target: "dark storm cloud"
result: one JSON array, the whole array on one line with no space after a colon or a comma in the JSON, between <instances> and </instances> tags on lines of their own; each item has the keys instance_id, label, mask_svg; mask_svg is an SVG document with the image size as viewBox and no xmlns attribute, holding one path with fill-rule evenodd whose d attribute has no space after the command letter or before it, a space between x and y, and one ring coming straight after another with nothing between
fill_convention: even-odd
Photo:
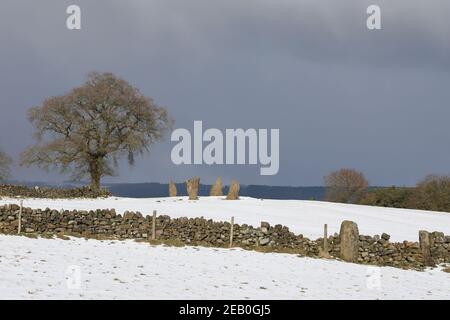
<instances>
[{"instance_id":1,"label":"dark storm cloud","mask_svg":"<svg viewBox=\"0 0 450 320\"><path fill-rule=\"evenodd\" d=\"M26 120L26 109L40 104L45 97L61 94L81 83L88 72L94 70L115 72L128 80L157 102L168 107L178 127L192 128L193 120L203 120L205 127L230 128L280 128L280 171L277 176L259 177L259 166L206 166L178 167L170 164L170 139L158 145L131 170L124 165L115 181L166 181L170 178L180 180L195 174L210 182L216 175L222 175L226 181L235 176L246 183L305 185L321 184L321 177L330 170L345 166L355 167L365 172L373 184L411 184L427 173L436 172L447 173L450 160L448 119L450 115L448 86L450 77L450 3L444 0L420 1L302 0L242 0L74 1L13 1L0 2L0 83L1 89L0 146L17 158L21 150L31 142L32 131ZM82 7L82 31L68 31L65 27L65 8L74 2ZM365 29L366 9L369 4L379 4L382 10L382 30L374 32ZM14 174L19 179L63 179L56 174L16 167Z\"/></svg>"}]
</instances>

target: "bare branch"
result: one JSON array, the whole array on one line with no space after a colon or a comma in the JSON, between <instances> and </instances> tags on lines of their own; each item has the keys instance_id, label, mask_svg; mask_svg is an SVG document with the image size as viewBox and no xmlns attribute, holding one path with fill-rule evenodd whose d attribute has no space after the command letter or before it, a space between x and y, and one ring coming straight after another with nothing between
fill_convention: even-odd
<instances>
[{"instance_id":1,"label":"bare branch","mask_svg":"<svg viewBox=\"0 0 450 320\"><path fill-rule=\"evenodd\" d=\"M362 197L368 186L368 182L364 176L364 174L353 169L341 169L331 173L324 178L325 182L326 190L325 200L335 202L341 202L345 203L352 202L356 202Z\"/></svg>"}]
</instances>

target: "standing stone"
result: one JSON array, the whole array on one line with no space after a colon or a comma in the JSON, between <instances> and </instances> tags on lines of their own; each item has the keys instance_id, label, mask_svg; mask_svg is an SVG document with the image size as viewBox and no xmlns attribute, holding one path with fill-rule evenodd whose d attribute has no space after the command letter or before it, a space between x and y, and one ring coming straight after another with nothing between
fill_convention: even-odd
<instances>
[{"instance_id":1,"label":"standing stone","mask_svg":"<svg viewBox=\"0 0 450 320\"><path fill-rule=\"evenodd\" d=\"M169 197L176 197L177 195L177 189L175 183L172 181L170 181L169 186Z\"/></svg>"},{"instance_id":2,"label":"standing stone","mask_svg":"<svg viewBox=\"0 0 450 320\"><path fill-rule=\"evenodd\" d=\"M359 242L359 234L358 227L356 223L351 221L343 221L341 225L340 232L340 255L342 260L349 262L356 262L358 258Z\"/></svg>"},{"instance_id":3,"label":"standing stone","mask_svg":"<svg viewBox=\"0 0 450 320\"><path fill-rule=\"evenodd\" d=\"M200 179L199 177L194 177L186 181L187 192L189 197L189 200L198 200L198 194Z\"/></svg>"},{"instance_id":4,"label":"standing stone","mask_svg":"<svg viewBox=\"0 0 450 320\"><path fill-rule=\"evenodd\" d=\"M222 182L221 177L218 177L214 184L211 188L210 192L210 196L223 196L222 186Z\"/></svg>"},{"instance_id":5,"label":"standing stone","mask_svg":"<svg viewBox=\"0 0 450 320\"><path fill-rule=\"evenodd\" d=\"M239 185L238 181L234 180L233 180L230 185L228 195L227 194L226 200L238 200L239 198L240 185Z\"/></svg>"},{"instance_id":6,"label":"standing stone","mask_svg":"<svg viewBox=\"0 0 450 320\"><path fill-rule=\"evenodd\" d=\"M427 266L433 266L434 264L433 260L431 256L431 239L430 234L426 231L422 230L420 231L419 232L419 244L423 259L423 263Z\"/></svg>"}]
</instances>

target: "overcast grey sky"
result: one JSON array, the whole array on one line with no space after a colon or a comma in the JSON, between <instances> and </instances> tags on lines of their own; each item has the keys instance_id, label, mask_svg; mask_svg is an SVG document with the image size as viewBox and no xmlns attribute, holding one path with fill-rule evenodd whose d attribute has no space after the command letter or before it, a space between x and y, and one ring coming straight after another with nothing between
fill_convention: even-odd
<instances>
[{"instance_id":1,"label":"overcast grey sky","mask_svg":"<svg viewBox=\"0 0 450 320\"><path fill-rule=\"evenodd\" d=\"M156 146L131 169L121 166L119 176L106 181L119 182L165 182L170 178L180 181L194 175L200 176L203 182L210 182L220 174L227 184L233 176L245 184L300 185L321 185L324 173L342 167L354 167L364 172L373 185L411 185L428 173L450 173L450 1L446 0L194 0L165 0L41 1L1 0L0 5L0 147L17 160L21 151L32 142L32 129L26 118L26 110L41 103L47 97L62 94L81 84L89 71L111 71L126 79L159 104L166 106L176 121L176 127L192 129L194 120L203 120L204 128L280 128L280 172L274 176L259 176L259 166L174 166L170 160L170 136ZM67 177L34 168L27 169L16 166L13 171L14 179L60 181ZM71 4L80 5L82 12L82 31L66 30L66 7ZM366 30L366 7L377 3L382 9L382 31Z\"/></svg>"}]
</instances>

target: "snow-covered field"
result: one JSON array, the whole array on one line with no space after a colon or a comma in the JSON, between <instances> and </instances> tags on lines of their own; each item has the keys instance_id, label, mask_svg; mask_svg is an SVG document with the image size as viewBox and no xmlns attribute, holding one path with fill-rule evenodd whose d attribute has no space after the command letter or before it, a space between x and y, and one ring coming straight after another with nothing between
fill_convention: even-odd
<instances>
[{"instance_id":1,"label":"snow-covered field","mask_svg":"<svg viewBox=\"0 0 450 320\"><path fill-rule=\"evenodd\" d=\"M317 238L323 236L323 224L327 223L329 233L339 232L340 225L343 220L351 220L358 223L360 234L373 235L385 232L391 235L391 241L401 241L405 240L418 241L418 230L440 231L450 235L450 213L435 212L415 210L386 208L356 205L340 204L316 201L286 200L263 200L251 198L243 198L237 201L228 201L215 197L202 197L197 201L188 201L186 197L172 198L152 198L140 199L111 197L106 199L64 200L28 199L24 201L24 206L44 209L48 207L54 209L80 209L115 208L118 214L127 211L139 211L144 214L151 214L153 210L157 210L159 214L166 214L172 217L178 217L182 216L211 218L215 220L229 220L231 216L235 216L235 222L240 224L245 223L259 226L261 221L266 221L272 224L282 224L288 226L293 232L302 234L311 238ZM13 203L20 203L17 199L5 199L0 199L0 204Z\"/></svg>"},{"instance_id":2,"label":"snow-covered field","mask_svg":"<svg viewBox=\"0 0 450 320\"><path fill-rule=\"evenodd\" d=\"M0 235L0 299L16 298L37 299L225 299L450 299L450 275L437 268L423 272L402 270L388 267L380 268L328 260L301 258L290 254L262 253L233 249L153 246L132 241L102 241L73 238L69 240L53 239L32 239L24 237ZM197 201L189 201L185 198L158 198L146 199L112 198L97 200L67 200L25 199L24 205L31 208L80 209L115 208L118 214L127 210L150 214L154 211L172 216L205 217L217 220L227 220L234 215L236 223L247 223L257 226L262 221L289 226L292 231L314 238L322 236L323 223L328 223L330 232L338 232L342 220L352 220L358 223L361 233L371 235L388 232L394 241L417 240L419 230L440 231L450 235L450 213L444 213L350 205L311 201L262 200L247 198L237 201L228 201L212 197L204 197ZM18 199L1 199L0 204L19 203Z\"/></svg>"},{"instance_id":3,"label":"snow-covered field","mask_svg":"<svg viewBox=\"0 0 450 320\"><path fill-rule=\"evenodd\" d=\"M211 248L151 246L147 243L139 243L132 241L102 241L73 238L69 240L53 239L31 239L24 237L0 235L0 299L231 299L450 299L450 275L438 269L422 272L408 271L392 268L379 268L328 260L301 258L294 255L261 253L236 249L215 249Z\"/></svg>"}]
</instances>

